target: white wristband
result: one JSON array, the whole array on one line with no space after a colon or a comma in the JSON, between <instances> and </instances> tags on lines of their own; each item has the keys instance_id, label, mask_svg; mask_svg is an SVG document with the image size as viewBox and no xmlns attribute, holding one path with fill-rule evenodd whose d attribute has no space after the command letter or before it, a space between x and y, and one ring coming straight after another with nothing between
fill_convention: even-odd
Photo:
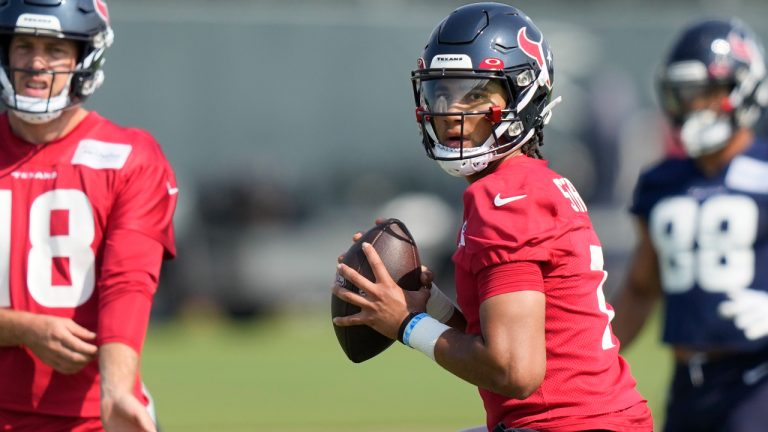
<instances>
[{"instance_id":1,"label":"white wristband","mask_svg":"<svg viewBox=\"0 0 768 432\"><path fill-rule=\"evenodd\" d=\"M413 318L406 326L403 336L403 343L423 353L435 361L434 349L438 338L446 331L450 329L450 327L440 322L426 313L421 313Z\"/></svg>"},{"instance_id":2,"label":"white wristband","mask_svg":"<svg viewBox=\"0 0 768 432\"><path fill-rule=\"evenodd\" d=\"M446 323L452 316L456 308L452 300L439 289L435 283L432 283L430 290L430 296L426 304L426 312L442 323Z\"/></svg>"}]
</instances>

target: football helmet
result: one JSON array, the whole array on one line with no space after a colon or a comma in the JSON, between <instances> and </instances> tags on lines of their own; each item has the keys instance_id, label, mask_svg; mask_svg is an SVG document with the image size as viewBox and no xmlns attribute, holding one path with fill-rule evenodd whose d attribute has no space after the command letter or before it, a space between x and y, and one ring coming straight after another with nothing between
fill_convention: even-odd
<instances>
[{"instance_id":1,"label":"football helmet","mask_svg":"<svg viewBox=\"0 0 768 432\"><path fill-rule=\"evenodd\" d=\"M553 108L561 99L550 100L554 74L553 55L548 43L529 17L514 7L497 3L477 3L457 8L434 29L411 77L416 106L416 116L427 155L438 162L445 171L454 176L468 176L482 171L490 163L503 157L529 141L550 120Z\"/></svg>"},{"instance_id":2,"label":"football helmet","mask_svg":"<svg viewBox=\"0 0 768 432\"><path fill-rule=\"evenodd\" d=\"M109 22L108 8L104 0L0 0L0 86L2 90L1 98L4 104L18 116L25 121L38 124L50 121L58 117L64 109L81 103L101 85L104 79L103 67L105 50L113 43L114 34ZM78 56L75 69L70 71L34 70L11 69L9 61L9 48L11 39L16 35L43 36L73 40L78 44ZM47 98L29 97L18 94L14 87L14 73L19 71L34 74L69 74L68 86L59 94L49 94Z\"/></svg>"},{"instance_id":3,"label":"football helmet","mask_svg":"<svg viewBox=\"0 0 768 432\"><path fill-rule=\"evenodd\" d=\"M709 19L696 22L684 29L672 46L658 76L657 84L661 106L675 127L679 129L682 145L688 155L694 157L712 153L724 147L736 128L751 127L757 120L768 98L765 85L766 69L762 44L749 27L738 19ZM701 100L710 102L709 106L701 106ZM722 101L716 99L722 94Z\"/></svg>"}]
</instances>

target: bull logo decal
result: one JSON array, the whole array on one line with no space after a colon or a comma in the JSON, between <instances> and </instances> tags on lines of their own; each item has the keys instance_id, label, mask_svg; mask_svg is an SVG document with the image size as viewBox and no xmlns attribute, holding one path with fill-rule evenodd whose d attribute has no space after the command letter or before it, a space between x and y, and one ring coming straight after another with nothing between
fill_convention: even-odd
<instances>
[{"instance_id":1,"label":"bull logo decal","mask_svg":"<svg viewBox=\"0 0 768 432\"><path fill-rule=\"evenodd\" d=\"M535 60L541 70L539 78L543 78L548 88L552 87L547 61L551 59L551 54L545 55L542 44L543 40L543 35L540 41L537 42L530 39L526 32L528 27L523 27L518 31L517 38L517 42L520 49L529 57Z\"/></svg>"},{"instance_id":2,"label":"bull logo decal","mask_svg":"<svg viewBox=\"0 0 768 432\"><path fill-rule=\"evenodd\" d=\"M94 8L100 17L107 23L109 23L109 17L108 8L105 1L103 0L94 0Z\"/></svg>"}]
</instances>

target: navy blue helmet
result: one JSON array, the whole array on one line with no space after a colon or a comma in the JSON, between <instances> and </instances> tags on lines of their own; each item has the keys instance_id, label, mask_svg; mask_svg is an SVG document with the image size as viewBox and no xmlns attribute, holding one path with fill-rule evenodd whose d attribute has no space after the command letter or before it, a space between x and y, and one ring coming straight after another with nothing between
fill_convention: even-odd
<instances>
[{"instance_id":1,"label":"navy blue helmet","mask_svg":"<svg viewBox=\"0 0 768 432\"><path fill-rule=\"evenodd\" d=\"M694 157L716 151L724 146L736 128L753 126L766 102L764 81L766 73L763 46L751 29L739 19L706 19L692 24L684 29L673 44L658 76L657 82L661 106L674 125L680 128L683 145L690 156ZM692 104L696 99L712 95L725 94L717 109L695 109Z\"/></svg>"},{"instance_id":2,"label":"navy blue helmet","mask_svg":"<svg viewBox=\"0 0 768 432\"><path fill-rule=\"evenodd\" d=\"M106 49L112 44L114 36L109 20L107 5L104 0L0 0L0 85L2 89L2 99L6 106L29 121L38 123L47 121L58 116L62 110L82 102L102 84L104 77L102 68ZM9 65L8 50L11 39L15 35L45 36L73 40L78 44L78 58L75 70L64 72L72 75L68 90L60 95L51 95L46 99L34 98L18 95L14 88L13 73Z\"/></svg>"},{"instance_id":3,"label":"navy blue helmet","mask_svg":"<svg viewBox=\"0 0 768 432\"><path fill-rule=\"evenodd\" d=\"M423 144L429 157L436 160L449 174L460 176L472 175L485 169L489 163L510 153L529 141L550 119L553 104L551 95L554 72L553 54L548 43L531 19L517 8L498 3L477 3L457 8L434 29L418 61L417 68L411 74L416 106L416 115L421 131ZM468 124L481 118L489 123L488 136L473 140L471 145L464 144ZM452 143L437 130L440 121L453 121L457 123Z\"/></svg>"}]
</instances>

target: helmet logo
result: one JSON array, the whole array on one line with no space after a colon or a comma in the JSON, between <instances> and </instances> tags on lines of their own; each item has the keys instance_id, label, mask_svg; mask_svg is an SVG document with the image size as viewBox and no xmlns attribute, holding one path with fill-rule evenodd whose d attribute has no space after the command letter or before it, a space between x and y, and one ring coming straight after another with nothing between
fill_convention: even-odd
<instances>
[{"instance_id":1,"label":"helmet logo","mask_svg":"<svg viewBox=\"0 0 768 432\"><path fill-rule=\"evenodd\" d=\"M535 60L541 71L540 78L544 78L545 81L548 88L551 88L551 82L547 62L549 54L545 56L542 44L543 40L543 35L541 41L537 42L533 41L527 36L526 31L527 27L523 27L518 31L517 38L518 46L527 56Z\"/></svg>"},{"instance_id":2,"label":"helmet logo","mask_svg":"<svg viewBox=\"0 0 768 432\"><path fill-rule=\"evenodd\" d=\"M478 67L480 69L492 69L497 70L504 69L504 63L501 59L495 58L485 58Z\"/></svg>"},{"instance_id":3,"label":"helmet logo","mask_svg":"<svg viewBox=\"0 0 768 432\"><path fill-rule=\"evenodd\" d=\"M744 39L733 33L731 33L728 38L729 45L734 56L735 57L741 60L748 62L752 60L752 54L749 46Z\"/></svg>"},{"instance_id":4,"label":"helmet logo","mask_svg":"<svg viewBox=\"0 0 768 432\"><path fill-rule=\"evenodd\" d=\"M423 58L419 57L417 60L417 69L419 69L420 70L425 69L425 62Z\"/></svg>"},{"instance_id":5,"label":"helmet logo","mask_svg":"<svg viewBox=\"0 0 768 432\"><path fill-rule=\"evenodd\" d=\"M103 0L93 0L94 4L94 8L100 17L107 23L109 23L109 17L108 8L105 1Z\"/></svg>"}]
</instances>

